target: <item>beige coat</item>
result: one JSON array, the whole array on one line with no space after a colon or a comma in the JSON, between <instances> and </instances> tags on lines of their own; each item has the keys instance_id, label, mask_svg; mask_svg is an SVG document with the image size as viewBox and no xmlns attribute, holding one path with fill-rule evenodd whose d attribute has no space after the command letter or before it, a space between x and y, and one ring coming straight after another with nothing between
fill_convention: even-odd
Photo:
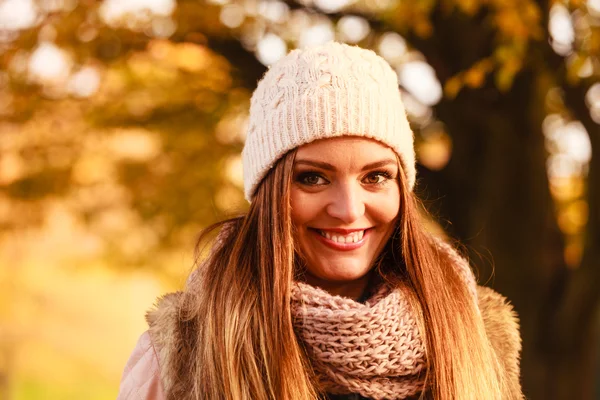
<instances>
[{"instance_id":1,"label":"beige coat","mask_svg":"<svg viewBox=\"0 0 600 400\"><path fill-rule=\"evenodd\" d=\"M117 400L162 400L181 399L187 389L177 384L176 368L177 362L176 356L179 345L175 333L177 322L179 293L173 293L162 298L157 308L146 315L150 328L140 338L125 368ZM517 315L505 298L490 288L477 287L478 299L488 337L496 353L503 364L504 376L509 385L509 392L502 398L523 398L520 382L520 360L521 342Z\"/></svg>"}]
</instances>

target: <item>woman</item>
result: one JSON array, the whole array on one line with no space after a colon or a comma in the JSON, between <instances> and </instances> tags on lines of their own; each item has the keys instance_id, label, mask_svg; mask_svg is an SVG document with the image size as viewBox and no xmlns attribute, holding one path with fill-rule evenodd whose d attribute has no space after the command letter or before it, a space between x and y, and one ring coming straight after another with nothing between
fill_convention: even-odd
<instances>
[{"instance_id":1,"label":"woman","mask_svg":"<svg viewBox=\"0 0 600 400\"><path fill-rule=\"evenodd\" d=\"M520 399L519 368L520 340L516 315L503 297L489 289L477 286L469 266L451 246L435 238L423 228L413 190L416 175L413 138L399 94L397 76L390 66L372 51L333 42L317 47L293 51L269 69L252 96L247 138L243 152L245 194L251 205L246 215L212 226L221 230L211 252L190 277L185 291L164 296L147 316L150 328L141 338L125 369L119 399L390 399L429 398L446 400L465 399ZM208 230L199 239L204 243Z\"/></svg>"}]
</instances>

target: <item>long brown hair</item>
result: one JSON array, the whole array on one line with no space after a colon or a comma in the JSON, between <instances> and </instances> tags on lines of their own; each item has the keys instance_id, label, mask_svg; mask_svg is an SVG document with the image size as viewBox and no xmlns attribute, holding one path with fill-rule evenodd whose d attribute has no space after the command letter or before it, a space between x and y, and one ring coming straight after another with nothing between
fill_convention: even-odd
<instances>
[{"instance_id":1,"label":"long brown hair","mask_svg":"<svg viewBox=\"0 0 600 400\"><path fill-rule=\"evenodd\" d=\"M291 289L295 276L295 258L290 198L295 149L276 163L259 186L246 215L220 222L206 229L199 238L197 249L209 238L212 230L221 230L208 258L200 261L185 293L180 320L180 332L189 339L187 347L181 350L179 381L193 399L316 400L321 395L315 386L309 361L293 330L290 303ZM430 234L424 229L416 196L406 189L405 179L400 168L401 204L398 226L383 251L395 262L380 269L389 281L409 285L415 309L419 310L421 331L427 350L428 364L424 392L429 397L442 400L501 399L505 383L501 380L500 365L487 339L482 319L469 291L446 254L438 251Z\"/></svg>"}]
</instances>

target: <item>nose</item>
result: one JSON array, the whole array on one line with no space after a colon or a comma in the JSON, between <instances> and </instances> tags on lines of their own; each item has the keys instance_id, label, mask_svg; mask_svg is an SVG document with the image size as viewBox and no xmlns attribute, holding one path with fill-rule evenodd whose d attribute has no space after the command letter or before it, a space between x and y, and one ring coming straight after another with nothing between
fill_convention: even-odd
<instances>
[{"instance_id":1,"label":"nose","mask_svg":"<svg viewBox=\"0 0 600 400\"><path fill-rule=\"evenodd\" d=\"M332 199L326 208L329 215L347 224L354 222L364 215L365 211L365 206L363 197L360 188L351 183L340 183L332 195Z\"/></svg>"}]
</instances>

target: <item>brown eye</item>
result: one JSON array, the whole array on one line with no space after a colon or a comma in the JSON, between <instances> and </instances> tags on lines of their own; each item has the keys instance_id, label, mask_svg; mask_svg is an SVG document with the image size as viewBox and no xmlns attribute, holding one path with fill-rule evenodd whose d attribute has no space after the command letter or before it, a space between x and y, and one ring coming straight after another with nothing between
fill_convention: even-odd
<instances>
[{"instance_id":1,"label":"brown eye","mask_svg":"<svg viewBox=\"0 0 600 400\"><path fill-rule=\"evenodd\" d=\"M370 174L365 177L364 181L368 184L372 184L377 185L385 183L387 180L391 179L391 175L387 172L383 171L378 171Z\"/></svg>"},{"instance_id":2,"label":"brown eye","mask_svg":"<svg viewBox=\"0 0 600 400\"><path fill-rule=\"evenodd\" d=\"M315 173L302 173L304 174L300 174L297 178L297 181L302 184L311 186L324 184L326 180L319 175Z\"/></svg>"},{"instance_id":3,"label":"brown eye","mask_svg":"<svg viewBox=\"0 0 600 400\"><path fill-rule=\"evenodd\" d=\"M310 175L304 178L304 182L308 184L317 184L319 180L319 177L315 175Z\"/></svg>"}]
</instances>

